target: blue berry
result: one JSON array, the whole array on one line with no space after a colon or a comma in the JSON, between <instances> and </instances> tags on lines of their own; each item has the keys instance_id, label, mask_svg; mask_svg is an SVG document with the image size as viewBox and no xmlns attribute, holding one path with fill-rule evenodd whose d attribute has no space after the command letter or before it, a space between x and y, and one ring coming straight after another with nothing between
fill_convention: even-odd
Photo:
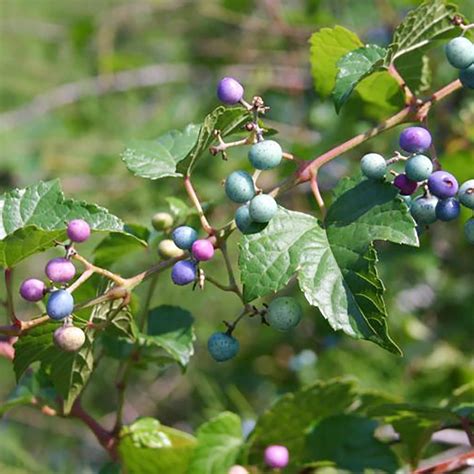
<instances>
[{"instance_id":1,"label":"blue berry","mask_svg":"<svg viewBox=\"0 0 474 474\"><path fill-rule=\"evenodd\" d=\"M68 291L60 289L51 293L46 306L46 311L48 315L51 319L57 320L61 320L71 315L73 311L74 305L74 300L72 295Z\"/></svg>"},{"instance_id":2,"label":"blue berry","mask_svg":"<svg viewBox=\"0 0 474 474\"><path fill-rule=\"evenodd\" d=\"M281 331L286 331L296 326L300 322L302 315L302 311L301 307L293 297L280 297L273 300L270 304L268 308L267 320L268 320L269 325Z\"/></svg>"},{"instance_id":3,"label":"blue berry","mask_svg":"<svg viewBox=\"0 0 474 474\"><path fill-rule=\"evenodd\" d=\"M458 69L464 69L468 67L474 63L474 46L468 38L464 37L458 37L451 40L446 44L445 51L448 62L454 67Z\"/></svg>"},{"instance_id":4,"label":"blue berry","mask_svg":"<svg viewBox=\"0 0 474 474\"><path fill-rule=\"evenodd\" d=\"M183 250L187 250L191 249L193 243L197 240L198 236L196 230L191 227L187 226L180 226L175 229L172 233L172 239L177 247Z\"/></svg>"},{"instance_id":5,"label":"blue berry","mask_svg":"<svg viewBox=\"0 0 474 474\"><path fill-rule=\"evenodd\" d=\"M471 209L474 209L474 179L470 179L462 184L458 192L458 197L461 203L465 206Z\"/></svg>"},{"instance_id":6,"label":"blue berry","mask_svg":"<svg viewBox=\"0 0 474 474\"><path fill-rule=\"evenodd\" d=\"M405 167L405 173L410 180L417 181L423 181L429 178L433 171L433 165L431 159L424 155L419 154L412 157L406 162Z\"/></svg>"},{"instance_id":7,"label":"blue berry","mask_svg":"<svg viewBox=\"0 0 474 474\"><path fill-rule=\"evenodd\" d=\"M450 221L455 219L459 216L460 212L460 204L458 200L454 198L447 198L439 201L436 207L436 215L439 220L446 221Z\"/></svg>"},{"instance_id":8,"label":"blue berry","mask_svg":"<svg viewBox=\"0 0 474 474\"><path fill-rule=\"evenodd\" d=\"M177 285L183 286L193 282L196 280L196 266L193 262L189 261L177 261L172 268L171 277L173 282Z\"/></svg>"},{"instance_id":9,"label":"blue berry","mask_svg":"<svg viewBox=\"0 0 474 474\"><path fill-rule=\"evenodd\" d=\"M248 204L240 207L236 211L235 216L235 220L237 228L244 234L252 234L260 232L267 226L267 223L260 223L254 222L250 216L249 208Z\"/></svg>"},{"instance_id":10,"label":"blue berry","mask_svg":"<svg viewBox=\"0 0 474 474\"><path fill-rule=\"evenodd\" d=\"M282 159L282 148L276 141L270 140L265 140L254 144L250 149L248 155L249 160L253 167L260 170L265 170L273 168L279 165Z\"/></svg>"},{"instance_id":11,"label":"blue berry","mask_svg":"<svg viewBox=\"0 0 474 474\"><path fill-rule=\"evenodd\" d=\"M224 77L219 83L217 89L217 95L220 101L228 105L233 105L238 103L243 98L244 90L243 86L239 82L233 78L229 77Z\"/></svg>"},{"instance_id":12,"label":"blue berry","mask_svg":"<svg viewBox=\"0 0 474 474\"><path fill-rule=\"evenodd\" d=\"M237 339L232 336L225 333L217 332L212 334L208 341L208 350L210 354L215 361L222 362L231 359L236 356L239 350L240 345Z\"/></svg>"},{"instance_id":13,"label":"blue berry","mask_svg":"<svg viewBox=\"0 0 474 474\"><path fill-rule=\"evenodd\" d=\"M277 203L273 197L267 194L261 194L256 196L250 201L249 208L249 213L251 218L254 222L261 223L268 223L273 217L276 213L278 209Z\"/></svg>"},{"instance_id":14,"label":"blue berry","mask_svg":"<svg viewBox=\"0 0 474 474\"><path fill-rule=\"evenodd\" d=\"M421 153L425 151L430 147L432 142L432 138L430 132L426 128L413 126L408 128L404 129L400 135L399 142L401 148L405 151L412 153Z\"/></svg>"},{"instance_id":15,"label":"blue berry","mask_svg":"<svg viewBox=\"0 0 474 474\"><path fill-rule=\"evenodd\" d=\"M442 170L432 173L428 180L428 186L431 193L441 199L452 197L457 194L458 188L458 183L455 177L451 174Z\"/></svg>"},{"instance_id":16,"label":"blue berry","mask_svg":"<svg viewBox=\"0 0 474 474\"><path fill-rule=\"evenodd\" d=\"M229 199L237 203L243 203L251 200L255 196L255 191L254 182L251 175L245 171L233 171L227 178L225 182L225 192Z\"/></svg>"},{"instance_id":17,"label":"blue berry","mask_svg":"<svg viewBox=\"0 0 474 474\"><path fill-rule=\"evenodd\" d=\"M368 153L362 157L360 164L362 172L367 178L377 180L383 179L385 175L387 170L387 166L384 157L379 154L375 153Z\"/></svg>"},{"instance_id":18,"label":"blue berry","mask_svg":"<svg viewBox=\"0 0 474 474\"><path fill-rule=\"evenodd\" d=\"M436 207L439 200L435 197L420 197L414 200L413 200L411 205L410 210L412 216L419 225L428 225L433 223L437 220L436 211Z\"/></svg>"},{"instance_id":19,"label":"blue berry","mask_svg":"<svg viewBox=\"0 0 474 474\"><path fill-rule=\"evenodd\" d=\"M472 64L472 65L465 69L461 70L459 74L459 78L463 86L470 89L474 89L474 64Z\"/></svg>"},{"instance_id":20,"label":"blue berry","mask_svg":"<svg viewBox=\"0 0 474 474\"><path fill-rule=\"evenodd\" d=\"M474 217L472 218L471 218L465 223L464 228L465 235L469 243L474 244Z\"/></svg>"}]
</instances>

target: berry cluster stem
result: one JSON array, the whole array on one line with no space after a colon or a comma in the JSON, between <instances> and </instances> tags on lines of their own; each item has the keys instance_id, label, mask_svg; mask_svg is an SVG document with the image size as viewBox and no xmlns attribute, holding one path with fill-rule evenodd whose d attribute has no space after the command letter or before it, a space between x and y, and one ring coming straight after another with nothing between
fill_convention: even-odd
<instances>
[{"instance_id":1,"label":"berry cluster stem","mask_svg":"<svg viewBox=\"0 0 474 474\"><path fill-rule=\"evenodd\" d=\"M184 178L184 185L187 193L194 206L198 212L199 217L201 222L201 225L203 229L208 235L212 235L214 233L214 229L212 227L209 223L202 208L201 204L192 184L189 176L187 174Z\"/></svg>"}]
</instances>

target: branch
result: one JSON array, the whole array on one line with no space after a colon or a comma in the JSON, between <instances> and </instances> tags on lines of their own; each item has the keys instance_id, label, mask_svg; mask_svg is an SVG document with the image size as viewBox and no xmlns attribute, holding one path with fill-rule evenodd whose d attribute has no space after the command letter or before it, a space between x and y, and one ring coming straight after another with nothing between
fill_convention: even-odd
<instances>
[{"instance_id":1,"label":"branch","mask_svg":"<svg viewBox=\"0 0 474 474\"><path fill-rule=\"evenodd\" d=\"M210 235L214 234L214 230L209 223L205 215L199 200L195 191L193 187L189 176L187 175L184 179L184 185L189 197L197 211L200 218L201 224L205 232Z\"/></svg>"},{"instance_id":2,"label":"branch","mask_svg":"<svg viewBox=\"0 0 474 474\"><path fill-rule=\"evenodd\" d=\"M460 454L447 460L441 461L428 467L423 467L415 470L412 474L442 474L453 471L458 472L462 468L471 464L474 460L474 450L468 451L470 452Z\"/></svg>"}]
</instances>

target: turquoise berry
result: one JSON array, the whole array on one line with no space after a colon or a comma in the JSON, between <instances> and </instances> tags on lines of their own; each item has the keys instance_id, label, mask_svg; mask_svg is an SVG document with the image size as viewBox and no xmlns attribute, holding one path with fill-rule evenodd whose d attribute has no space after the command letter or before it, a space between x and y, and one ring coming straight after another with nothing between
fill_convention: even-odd
<instances>
[{"instance_id":1,"label":"turquoise berry","mask_svg":"<svg viewBox=\"0 0 474 474\"><path fill-rule=\"evenodd\" d=\"M408 160L405 165L405 173L410 180L415 181L423 181L429 178L433 171L433 165L431 159L424 155L420 154L415 155Z\"/></svg>"},{"instance_id":2,"label":"turquoise berry","mask_svg":"<svg viewBox=\"0 0 474 474\"><path fill-rule=\"evenodd\" d=\"M471 217L465 224L464 229L465 235L469 243L474 244L474 217Z\"/></svg>"},{"instance_id":3,"label":"turquoise berry","mask_svg":"<svg viewBox=\"0 0 474 474\"><path fill-rule=\"evenodd\" d=\"M400 195L400 193L398 197L406 204L409 209L411 205L413 200L411 196L407 195Z\"/></svg>"},{"instance_id":4,"label":"turquoise berry","mask_svg":"<svg viewBox=\"0 0 474 474\"><path fill-rule=\"evenodd\" d=\"M250 149L248 155L249 160L253 167L260 170L265 170L273 168L279 165L282 159L282 148L276 141L270 140L265 140L254 144Z\"/></svg>"},{"instance_id":5,"label":"turquoise berry","mask_svg":"<svg viewBox=\"0 0 474 474\"><path fill-rule=\"evenodd\" d=\"M187 250L191 249L193 243L197 240L198 236L196 230L191 227L187 226L180 226L175 229L172 233L172 239L177 247L183 250Z\"/></svg>"},{"instance_id":6,"label":"turquoise berry","mask_svg":"<svg viewBox=\"0 0 474 474\"><path fill-rule=\"evenodd\" d=\"M243 205L236 210L235 217L236 226L242 233L247 235L257 233L262 231L267 225L267 223L260 223L254 222L250 216L249 207L248 205Z\"/></svg>"},{"instance_id":7,"label":"turquoise berry","mask_svg":"<svg viewBox=\"0 0 474 474\"><path fill-rule=\"evenodd\" d=\"M50 296L47 302L46 309L48 316L52 319L57 320L61 320L72 314L74 306L74 300L72 295L68 291L60 289L53 292Z\"/></svg>"},{"instance_id":8,"label":"turquoise berry","mask_svg":"<svg viewBox=\"0 0 474 474\"><path fill-rule=\"evenodd\" d=\"M411 214L415 221L420 225L429 225L433 223L437 220L436 211L436 207L438 203L438 199L435 197L420 197L414 200L413 199L410 209Z\"/></svg>"},{"instance_id":9,"label":"turquoise berry","mask_svg":"<svg viewBox=\"0 0 474 474\"><path fill-rule=\"evenodd\" d=\"M460 71L459 78L463 86L470 89L474 89L474 64L473 64L467 68Z\"/></svg>"},{"instance_id":10,"label":"turquoise berry","mask_svg":"<svg viewBox=\"0 0 474 474\"><path fill-rule=\"evenodd\" d=\"M464 37L458 37L451 40L446 44L445 51L448 62L454 67L458 69L464 69L468 67L474 63L474 45L468 38Z\"/></svg>"},{"instance_id":11,"label":"turquoise berry","mask_svg":"<svg viewBox=\"0 0 474 474\"><path fill-rule=\"evenodd\" d=\"M236 356L239 350L240 345L237 339L230 335L225 333L217 332L212 334L208 341L208 350L213 359L218 362L222 362L231 359Z\"/></svg>"},{"instance_id":12,"label":"turquoise berry","mask_svg":"<svg viewBox=\"0 0 474 474\"><path fill-rule=\"evenodd\" d=\"M300 322L302 315L302 311L301 307L293 297L278 297L271 302L268 308L268 316L267 314L268 323L273 327L281 331L286 331L296 326Z\"/></svg>"},{"instance_id":13,"label":"turquoise berry","mask_svg":"<svg viewBox=\"0 0 474 474\"><path fill-rule=\"evenodd\" d=\"M387 166L386 161L382 155L375 153L368 153L362 157L360 164L362 172L366 177L370 179L379 180L383 179L385 175L387 170Z\"/></svg>"},{"instance_id":14,"label":"turquoise berry","mask_svg":"<svg viewBox=\"0 0 474 474\"><path fill-rule=\"evenodd\" d=\"M229 199L237 203L244 203L251 200L255 196L255 191L254 182L251 175L245 171L233 171L227 178L225 182L225 192Z\"/></svg>"},{"instance_id":15,"label":"turquoise berry","mask_svg":"<svg viewBox=\"0 0 474 474\"><path fill-rule=\"evenodd\" d=\"M461 203L465 206L471 209L474 209L474 179L470 179L462 184L458 192L458 197Z\"/></svg>"},{"instance_id":16,"label":"turquoise berry","mask_svg":"<svg viewBox=\"0 0 474 474\"><path fill-rule=\"evenodd\" d=\"M276 213L278 209L277 203L273 197L267 194L261 194L256 196L250 201L249 208L249 213L251 218L254 222L261 223L268 223L273 217Z\"/></svg>"}]
</instances>

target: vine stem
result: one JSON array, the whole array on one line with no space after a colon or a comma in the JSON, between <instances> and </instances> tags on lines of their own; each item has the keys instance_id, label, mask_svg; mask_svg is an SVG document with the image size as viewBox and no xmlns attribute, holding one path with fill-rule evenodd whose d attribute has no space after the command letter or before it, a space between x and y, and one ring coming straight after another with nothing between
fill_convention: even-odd
<instances>
[{"instance_id":1,"label":"vine stem","mask_svg":"<svg viewBox=\"0 0 474 474\"><path fill-rule=\"evenodd\" d=\"M447 460L441 461L436 464L426 467L419 468L413 471L413 474L442 474L448 472L459 472L459 469L468 465L468 463L474 461L474 450L460 454Z\"/></svg>"},{"instance_id":2,"label":"vine stem","mask_svg":"<svg viewBox=\"0 0 474 474\"><path fill-rule=\"evenodd\" d=\"M326 207L323 199L319 189L317 177L317 171L313 171L310 182L311 188L316 201L321 211L321 212L323 219L326 217Z\"/></svg>"},{"instance_id":3,"label":"vine stem","mask_svg":"<svg viewBox=\"0 0 474 474\"><path fill-rule=\"evenodd\" d=\"M405 104L408 105L412 103L415 98L415 96L411 90L408 86L403 78L399 73L394 64L390 64L389 68L388 66L388 71L391 76L396 80L400 87L403 91L405 96Z\"/></svg>"},{"instance_id":4,"label":"vine stem","mask_svg":"<svg viewBox=\"0 0 474 474\"><path fill-rule=\"evenodd\" d=\"M93 264L79 254L75 250L71 257L80 262L85 266L86 270L90 272L99 274L107 278L112 281L118 285L122 285L125 283L125 279L116 274L105 269L97 266Z\"/></svg>"},{"instance_id":5,"label":"vine stem","mask_svg":"<svg viewBox=\"0 0 474 474\"><path fill-rule=\"evenodd\" d=\"M190 179L190 178L187 174L184 178L184 185L188 195L192 202L195 208L197 209L201 224L205 232L210 235L214 234L214 230L208 221L205 215L200 202L195 191Z\"/></svg>"}]
</instances>

